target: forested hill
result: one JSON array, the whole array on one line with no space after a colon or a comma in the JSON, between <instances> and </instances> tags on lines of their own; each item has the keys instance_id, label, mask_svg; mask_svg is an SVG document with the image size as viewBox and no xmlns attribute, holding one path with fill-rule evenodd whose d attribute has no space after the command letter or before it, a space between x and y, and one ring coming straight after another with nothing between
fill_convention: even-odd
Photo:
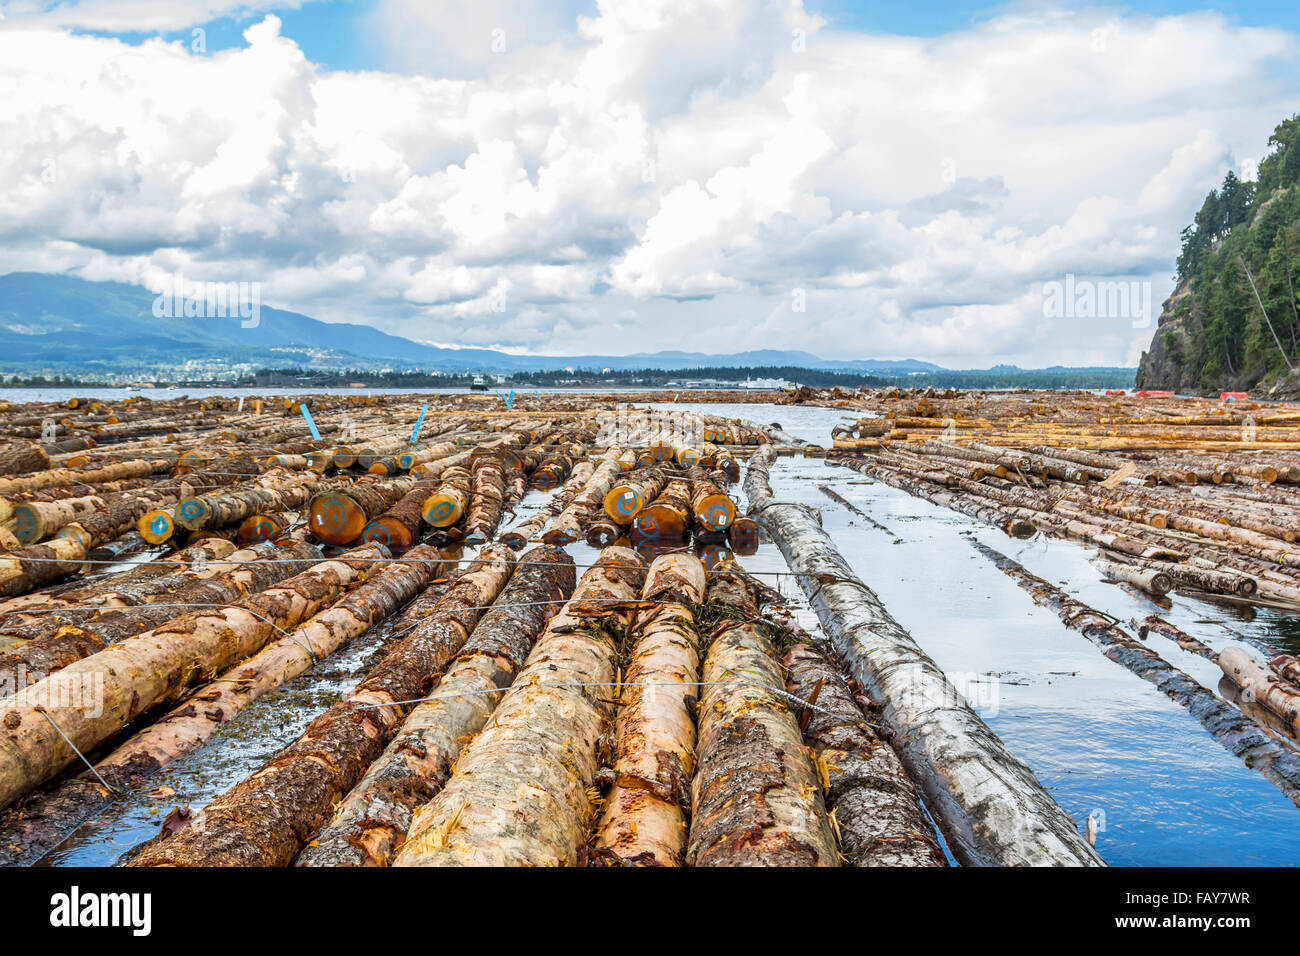
<instances>
[{"instance_id":1,"label":"forested hill","mask_svg":"<svg viewBox=\"0 0 1300 956\"><path fill-rule=\"evenodd\" d=\"M1220 189L1210 192L1192 224L1183 231L1176 287L1165 305L1149 351L1143 354L1137 375L1138 388L1166 388L1190 392L1245 390L1281 397L1300 397L1300 375L1289 371L1300 366L1300 189L1300 115L1280 123L1268 141L1269 153L1259 166L1258 181L1246 181L1229 171Z\"/></svg>"}]
</instances>

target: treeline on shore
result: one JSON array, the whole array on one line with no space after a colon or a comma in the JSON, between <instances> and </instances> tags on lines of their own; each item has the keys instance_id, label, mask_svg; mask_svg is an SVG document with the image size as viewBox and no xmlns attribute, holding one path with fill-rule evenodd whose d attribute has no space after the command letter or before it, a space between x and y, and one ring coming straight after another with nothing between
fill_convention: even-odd
<instances>
[{"instance_id":1,"label":"treeline on shore","mask_svg":"<svg viewBox=\"0 0 1300 956\"><path fill-rule=\"evenodd\" d=\"M1056 368L1037 370L1003 367L984 370L942 370L893 375L844 372L788 366L706 367L683 369L596 370L592 369L522 372L499 376L476 373L437 373L424 371L322 370L295 367L259 370L234 381L156 382L160 384L288 388L369 387L403 389L468 387L477 381L496 388L625 386L646 388L738 385L773 382L816 387L881 387L993 389L1006 388L1054 389L1103 388L1130 388L1134 382L1134 370L1121 368ZM103 387L111 383L70 376L12 376L6 376L2 384L12 387Z\"/></svg>"}]
</instances>

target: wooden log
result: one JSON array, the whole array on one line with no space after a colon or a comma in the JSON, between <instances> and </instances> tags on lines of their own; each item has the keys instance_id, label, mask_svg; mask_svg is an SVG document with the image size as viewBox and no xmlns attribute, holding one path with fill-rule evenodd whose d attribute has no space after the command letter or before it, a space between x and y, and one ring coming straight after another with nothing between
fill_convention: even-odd
<instances>
[{"instance_id":1,"label":"wooden log","mask_svg":"<svg viewBox=\"0 0 1300 956\"><path fill-rule=\"evenodd\" d=\"M616 459L606 459L596 466L591 477L568 505L555 519L550 529L543 534L543 541L548 544L560 546L582 539L585 535L585 527L591 515L598 509L603 509L603 500L624 470Z\"/></svg>"},{"instance_id":2,"label":"wooden log","mask_svg":"<svg viewBox=\"0 0 1300 956\"><path fill-rule=\"evenodd\" d=\"M548 624L514 683L498 705L488 726L472 740L458 760L451 780L434 799L415 813L408 838L395 859L396 866L489 865L505 866L576 865L594 809L590 792L598 768L597 745L610 713L609 693L615 674L615 650L632 620L645 569L640 557L626 548L605 548L593 567L583 574L573 598Z\"/></svg>"},{"instance_id":3,"label":"wooden log","mask_svg":"<svg viewBox=\"0 0 1300 956\"><path fill-rule=\"evenodd\" d=\"M1238 645L1229 645L1220 652L1217 663L1225 675L1236 684L1249 699L1263 706L1286 722L1293 734L1300 731L1300 687L1278 675L1266 664L1258 660L1248 648Z\"/></svg>"},{"instance_id":4,"label":"wooden log","mask_svg":"<svg viewBox=\"0 0 1300 956\"><path fill-rule=\"evenodd\" d=\"M471 470L471 491L470 502L465 524L465 540L467 544L481 544L493 539L504 509L506 490L504 465L500 455L488 453L478 455L474 458Z\"/></svg>"},{"instance_id":5,"label":"wooden log","mask_svg":"<svg viewBox=\"0 0 1300 956\"><path fill-rule=\"evenodd\" d=\"M50 501L27 501L14 504L12 510L12 531L21 545L28 545L50 538L61 528L78 520L81 516L92 513L105 507L105 499L98 495L67 498Z\"/></svg>"},{"instance_id":6,"label":"wooden log","mask_svg":"<svg viewBox=\"0 0 1300 956\"><path fill-rule=\"evenodd\" d=\"M708 590L704 566L694 555L674 554L657 557L651 565L641 594L642 602L653 602L636 620L630 663L620 687L615 735L614 785L610 791L594 843L595 853L625 865L682 866L687 834L686 814L690 807L690 781L694 774L696 732L693 710L699 696L699 640L693 606L701 604Z\"/></svg>"},{"instance_id":7,"label":"wooden log","mask_svg":"<svg viewBox=\"0 0 1300 956\"><path fill-rule=\"evenodd\" d=\"M1030 771L979 718L941 670L889 613L874 592L858 579L819 524L817 512L805 506L773 500L766 472L774 455L767 447L751 457L745 483L752 513L777 544L817 614L823 630L865 691L880 705L900 759L918 785L956 860L967 865L1101 865L1100 858Z\"/></svg>"},{"instance_id":8,"label":"wooden log","mask_svg":"<svg viewBox=\"0 0 1300 956\"><path fill-rule=\"evenodd\" d=\"M313 536L328 543L343 546L359 540L371 517L380 515L396 504L414 486L416 479L409 476L397 478L373 480L360 479L347 488L327 491L313 497L308 508L308 527Z\"/></svg>"},{"instance_id":9,"label":"wooden log","mask_svg":"<svg viewBox=\"0 0 1300 956\"><path fill-rule=\"evenodd\" d=\"M0 475L15 476L46 470L50 467L50 456L40 445L13 445L0 450Z\"/></svg>"},{"instance_id":10,"label":"wooden log","mask_svg":"<svg viewBox=\"0 0 1300 956\"><path fill-rule=\"evenodd\" d=\"M645 538L653 540L677 540L688 534L692 526L691 485L688 480L679 478L669 481L661 492L635 519L634 526L638 534Z\"/></svg>"},{"instance_id":11,"label":"wooden log","mask_svg":"<svg viewBox=\"0 0 1300 956\"><path fill-rule=\"evenodd\" d=\"M499 541L519 552L542 531L553 518L562 513L582 490L590 479L594 471L594 467L589 461L583 461L576 464L562 488L554 493L550 501L531 516L515 523L499 536Z\"/></svg>"},{"instance_id":12,"label":"wooden log","mask_svg":"<svg viewBox=\"0 0 1300 956\"><path fill-rule=\"evenodd\" d=\"M1174 583L1173 579L1158 567L1126 564L1098 556L1092 559L1092 564L1100 570L1109 580L1127 583L1158 596L1163 596L1173 589Z\"/></svg>"},{"instance_id":13,"label":"wooden log","mask_svg":"<svg viewBox=\"0 0 1300 956\"><path fill-rule=\"evenodd\" d=\"M791 646L781 659L788 675L786 689L796 697L815 706L796 710L802 722L804 742L812 749L846 861L857 866L946 866L946 861L920 804L917 792L894 751L878 738L836 665L811 644L802 643Z\"/></svg>"},{"instance_id":14,"label":"wooden log","mask_svg":"<svg viewBox=\"0 0 1300 956\"><path fill-rule=\"evenodd\" d=\"M384 566L365 582L289 634L267 645L257 654L194 691L166 715L138 733L94 765L97 776L87 772L63 782L55 790L8 812L0 822L0 864L26 865L48 851L113 796L100 780L120 789L141 787L150 775L199 748L220 728L265 694L302 673L370 627L391 615L444 568L436 549L428 548L411 552L422 560Z\"/></svg>"},{"instance_id":15,"label":"wooden log","mask_svg":"<svg viewBox=\"0 0 1300 956\"><path fill-rule=\"evenodd\" d=\"M721 490L714 482L706 479L698 479L691 482L691 503L692 515L696 527L705 532L725 532L736 518L736 504L725 491Z\"/></svg>"},{"instance_id":16,"label":"wooden log","mask_svg":"<svg viewBox=\"0 0 1300 956\"><path fill-rule=\"evenodd\" d=\"M280 549L273 546L232 554L230 567L209 577L189 581L164 592L163 599L125 608L110 608L84 616L75 622L53 622L54 629L30 640L14 651L0 655L0 676L26 674L25 683L44 678L109 646L185 615L188 609L228 605L305 570L321 558L320 551L310 544L293 542ZM16 676L10 687L20 683ZM39 628L45 622L34 622Z\"/></svg>"},{"instance_id":17,"label":"wooden log","mask_svg":"<svg viewBox=\"0 0 1300 956\"><path fill-rule=\"evenodd\" d=\"M513 555L508 549L487 547L455 581L425 620L366 675L349 696L312 721L299 739L202 810L186 827L170 834L163 832L130 861L132 866L286 866L331 816L334 805L356 785L367 768L381 754L413 700L425 692L436 674L455 656L480 618L505 585L513 569Z\"/></svg>"},{"instance_id":18,"label":"wooden log","mask_svg":"<svg viewBox=\"0 0 1300 956\"><path fill-rule=\"evenodd\" d=\"M744 623L728 620L714 636L704 665L698 748L699 769L692 784L692 810L686 862L694 866L838 866L839 853L824 803L820 778L803 743L800 730L783 695L785 685L772 644L758 625L749 622L759 617L753 588L737 575L714 570L709 599L716 604L714 591L724 588L740 598L733 607Z\"/></svg>"},{"instance_id":19,"label":"wooden log","mask_svg":"<svg viewBox=\"0 0 1300 956\"><path fill-rule=\"evenodd\" d=\"M465 515L470 499L472 476L470 471L463 467L457 466L446 470L442 473L438 489L427 497L422 507L422 515L425 522L434 528L445 529L457 524Z\"/></svg>"},{"instance_id":20,"label":"wooden log","mask_svg":"<svg viewBox=\"0 0 1300 956\"><path fill-rule=\"evenodd\" d=\"M335 809L330 820L296 858L295 866L387 866L406 836L414 810L435 797L449 778L465 744L481 730L498 704L499 695L493 691L509 686L554 610L572 594L576 576L572 557L553 547L539 547L526 552L498 601L483 616L451 667L425 700L412 710L389 745L354 788Z\"/></svg>"},{"instance_id":21,"label":"wooden log","mask_svg":"<svg viewBox=\"0 0 1300 956\"><path fill-rule=\"evenodd\" d=\"M195 611L77 662L0 703L0 810L77 759L69 743L85 754L157 704L185 692L193 684L260 650L267 642L321 609L352 583L364 579L374 566L370 561L386 555L377 545L366 545L341 559L322 562L290 579L226 608ZM63 732L55 733L51 721Z\"/></svg>"}]
</instances>

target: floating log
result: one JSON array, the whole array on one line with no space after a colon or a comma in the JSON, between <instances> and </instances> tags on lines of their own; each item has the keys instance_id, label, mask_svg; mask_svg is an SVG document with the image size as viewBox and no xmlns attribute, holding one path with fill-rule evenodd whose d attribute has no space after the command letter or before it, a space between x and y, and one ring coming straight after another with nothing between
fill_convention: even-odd
<instances>
[{"instance_id":1,"label":"floating log","mask_svg":"<svg viewBox=\"0 0 1300 956\"><path fill-rule=\"evenodd\" d=\"M509 686L554 610L572 594L576 578L572 557L553 547L539 547L526 552L501 596L480 620L451 667L425 700L412 710L382 755L372 764L358 784L335 809L330 820L295 859L296 866L386 866L407 835L413 811L434 797L448 780L466 742L480 731L494 710L500 695L492 692Z\"/></svg>"},{"instance_id":2,"label":"floating log","mask_svg":"<svg viewBox=\"0 0 1300 956\"><path fill-rule=\"evenodd\" d=\"M27 687L0 705L0 810L77 759L72 745L85 754L157 704L177 696L197 682L260 650L268 641L320 610L351 584L364 579L374 567L372 560L386 555L381 547L367 544L339 560L324 561L279 584L225 608L199 610L105 649ZM62 733L52 733L55 724Z\"/></svg>"},{"instance_id":3,"label":"floating log","mask_svg":"<svg viewBox=\"0 0 1300 956\"><path fill-rule=\"evenodd\" d=\"M50 793L26 802L20 811L11 810L0 823L5 835L0 853L0 863L25 865L49 850L113 795L103 784L123 789L140 787L151 774L200 747L213 734L263 695L303 672L376 623L390 616L436 575L443 565L435 548L412 551L423 560L385 566L364 583L290 633L267 645L257 654L194 691L164 717L142 730L95 765L95 774L85 773L64 782Z\"/></svg>"},{"instance_id":4,"label":"floating log","mask_svg":"<svg viewBox=\"0 0 1300 956\"><path fill-rule=\"evenodd\" d=\"M814 706L795 710L803 723L804 740L813 751L847 863L866 867L900 866L926 867L947 865L911 781L894 751L878 738L836 665L810 644L791 645L781 660L788 676L786 687L793 696Z\"/></svg>"},{"instance_id":5,"label":"floating log","mask_svg":"<svg viewBox=\"0 0 1300 956\"><path fill-rule=\"evenodd\" d=\"M573 471L560 490L555 492L549 502L531 516L515 523L499 536L499 541L515 550L520 551L536 538L540 531L548 525L550 521L566 509L583 489L591 478L595 468L589 461L583 461L574 466Z\"/></svg>"},{"instance_id":6,"label":"floating log","mask_svg":"<svg viewBox=\"0 0 1300 956\"><path fill-rule=\"evenodd\" d=\"M669 481L657 497L639 513L634 522L637 533L649 540L675 540L685 537L691 529L693 512L691 503L692 487L687 479L676 478Z\"/></svg>"},{"instance_id":7,"label":"floating log","mask_svg":"<svg viewBox=\"0 0 1300 956\"><path fill-rule=\"evenodd\" d=\"M699 769L692 784L692 811L686 861L692 866L838 866L839 852L823 800L821 782L784 694L785 684L773 646L757 624L726 621L714 636L704 665L698 748ZM719 602L718 590L727 590L729 605L743 621L759 617L753 588L740 576L714 570L710 588L710 604Z\"/></svg>"},{"instance_id":8,"label":"floating log","mask_svg":"<svg viewBox=\"0 0 1300 956\"><path fill-rule=\"evenodd\" d=\"M1118 627L1112 619L1074 599L1055 586L1034 575L1009 558L973 539L970 543L1031 595L1036 603L1056 611L1068 627L1081 633L1108 658L1155 685L1166 696L1188 709L1223 747L1267 778L1294 803L1300 807L1300 753L1281 744L1254 721ZM1247 665L1245 652L1224 658L1230 648L1219 654L1219 665L1228 676L1245 688L1234 674L1249 682L1254 676Z\"/></svg>"},{"instance_id":9,"label":"floating log","mask_svg":"<svg viewBox=\"0 0 1300 956\"><path fill-rule=\"evenodd\" d=\"M608 696L614 679L616 648L631 621L646 570L640 558L627 548L605 548L593 567L583 574L572 600L549 622L524 667L493 713L491 722L469 743L457 762L452 778L435 798L415 813L407 840L394 860L396 866L487 865L507 866L576 865L594 809L590 792L598 766L597 745L611 710Z\"/></svg>"},{"instance_id":10,"label":"floating log","mask_svg":"<svg viewBox=\"0 0 1300 956\"><path fill-rule=\"evenodd\" d=\"M459 649L485 610L502 590L513 569L513 555L508 549L488 547L451 585L431 613L378 664L348 696L311 722L299 739L202 810L186 827L151 840L131 861L131 866L286 866L330 816L334 805L357 784L365 770L382 752L405 713Z\"/></svg>"},{"instance_id":11,"label":"floating log","mask_svg":"<svg viewBox=\"0 0 1300 956\"><path fill-rule=\"evenodd\" d=\"M955 858L965 865L1100 865L1100 858L1030 771L979 718L941 670L892 617L872 590L857 578L818 523L818 513L806 506L774 500L766 474L774 454L768 445L751 457L745 482L752 514L777 543L821 622L822 628L857 680L882 708L883 717L893 734L892 743L913 781L917 783Z\"/></svg>"},{"instance_id":12,"label":"floating log","mask_svg":"<svg viewBox=\"0 0 1300 956\"><path fill-rule=\"evenodd\" d=\"M704 565L693 555L673 554L656 558L650 567L640 596L649 605L636 622L628 669L621 683L615 732L614 786L608 794L594 844L596 853L625 865L681 866L685 852L691 780L695 771L696 731L693 710L699 696L699 638L692 606L702 604L708 589Z\"/></svg>"}]
</instances>

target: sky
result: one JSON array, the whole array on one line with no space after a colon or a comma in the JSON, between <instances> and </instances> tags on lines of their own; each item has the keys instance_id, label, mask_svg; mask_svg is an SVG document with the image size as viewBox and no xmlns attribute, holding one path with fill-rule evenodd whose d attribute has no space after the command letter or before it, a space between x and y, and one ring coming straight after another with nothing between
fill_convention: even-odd
<instances>
[{"instance_id":1,"label":"sky","mask_svg":"<svg viewBox=\"0 0 1300 956\"><path fill-rule=\"evenodd\" d=\"M260 282L262 301L331 321L362 322L427 343L553 354L799 349L830 358L921 358L952 367L1132 365L1150 341L1161 301L1171 292L1180 231L1229 169L1250 176L1276 123L1300 111L1300 6L1290 2L1144 2L1107 6L1059 2L852 3L845 0L333 0L0 0L0 271L56 272L154 287L168 280ZM1053 307L1050 293L1071 278L1072 288L1121 281L1154 303L1103 318Z\"/></svg>"}]
</instances>

